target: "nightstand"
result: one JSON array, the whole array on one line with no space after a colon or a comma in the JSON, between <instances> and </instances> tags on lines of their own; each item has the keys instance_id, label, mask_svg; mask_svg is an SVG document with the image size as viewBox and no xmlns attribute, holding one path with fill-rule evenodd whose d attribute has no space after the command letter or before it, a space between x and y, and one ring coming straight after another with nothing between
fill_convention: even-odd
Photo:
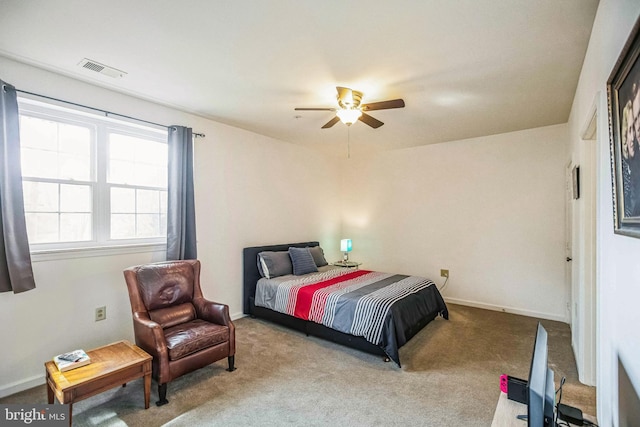
<instances>
[{"instance_id":1,"label":"nightstand","mask_svg":"<svg viewBox=\"0 0 640 427\"><path fill-rule=\"evenodd\" d=\"M361 262L345 261L337 261L339 262L334 262L332 265L345 268L350 268L355 269L357 270L362 263Z\"/></svg>"}]
</instances>

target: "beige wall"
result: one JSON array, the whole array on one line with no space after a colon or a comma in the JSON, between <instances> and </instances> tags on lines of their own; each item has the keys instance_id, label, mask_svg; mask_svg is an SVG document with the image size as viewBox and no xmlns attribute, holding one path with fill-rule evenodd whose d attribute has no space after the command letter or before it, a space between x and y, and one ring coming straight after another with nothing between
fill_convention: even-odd
<instances>
[{"instance_id":1,"label":"beige wall","mask_svg":"<svg viewBox=\"0 0 640 427\"><path fill-rule=\"evenodd\" d=\"M564 277L564 177L567 130L566 124L524 131L388 152L365 159L345 161L346 174L343 207L343 237L353 238L352 259L364 262L363 268L393 272L397 271L430 277L441 286L440 269L450 269L450 279L443 293L447 301L568 322L568 289Z\"/></svg>"},{"instance_id":2,"label":"beige wall","mask_svg":"<svg viewBox=\"0 0 640 427\"><path fill-rule=\"evenodd\" d=\"M217 126L201 129L208 137L198 141L195 165L197 232L199 258L203 259L203 285L208 287L207 296L228 303L233 317L242 316L242 248L250 246L317 240L327 249L327 257L338 253L338 240L340 227L340 199L336 190L339 180L339 164L332 159L296 146L230 127Z\"/></svg>"}]
</instances>

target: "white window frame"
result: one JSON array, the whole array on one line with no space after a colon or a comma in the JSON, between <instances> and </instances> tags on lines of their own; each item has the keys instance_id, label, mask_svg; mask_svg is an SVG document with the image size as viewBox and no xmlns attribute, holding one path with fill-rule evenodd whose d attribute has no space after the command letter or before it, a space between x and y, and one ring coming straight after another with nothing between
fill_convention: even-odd
<instances>
[{"instance_id":1,"label":"white window frame","mask_svg":"<svg viewBox=\"0 0 640 427\"><path fill-rule=\"evenodd\" d=\"M131 253L164 251L166 247L166 236L149 238L117 239L110 239L110 187L119 187L156 190L162 187L151 187L140 185L124 185L107 182L108 164L108 135L112 132L153 140L162 143L167 144L167 128L145 126L132 122L101 116L96 113L38 101L30 98L18 97L20 115L24 115L87 127L91 127L91 181L79 181L23 177L24 180L43 182L72 183L89 185L92 189L92 240L75 242L61 242L29 244L33 262L58 259Z\"/></svg>"}]
</instances>

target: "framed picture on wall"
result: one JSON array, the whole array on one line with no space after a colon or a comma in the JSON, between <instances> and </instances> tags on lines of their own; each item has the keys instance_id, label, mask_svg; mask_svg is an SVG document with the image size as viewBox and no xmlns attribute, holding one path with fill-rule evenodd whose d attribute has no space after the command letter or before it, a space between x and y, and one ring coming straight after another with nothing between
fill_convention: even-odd
<instances>
[{"instance_id":1,"label":"framed picture on wall","mask_svg":"<svg viewBox=\"0 0 640 427\"><path fill-rule=\"evenodd\" d=\"M576 165L576 166L573 167L572 172L572 177L573 195L573 199L579 199L580 195L580 167Z\"/></svg>"},{"instance_id":2,"label":"framed picture on wall","mask_svg":"<svg viewBox=\"0 0 640 427\"><path fill-rule=\"evenodd\" d=\"M614 233L640 237L640 58L640 18L636 23L612 71L607 83L610 147L611 152L614 228Z\"/></svg>"}]
</instances>

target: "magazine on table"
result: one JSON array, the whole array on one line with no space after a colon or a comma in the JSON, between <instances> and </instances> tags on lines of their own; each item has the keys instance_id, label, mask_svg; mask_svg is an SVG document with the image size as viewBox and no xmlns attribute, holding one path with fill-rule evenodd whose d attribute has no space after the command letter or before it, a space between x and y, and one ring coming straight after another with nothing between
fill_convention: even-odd
<instances>
[{"instance_id":1,"label":"magazine on table","mask_svg":"<svg viewBox=\"0 0 640 427\"><path fill-rule=\"evenodd\" d=\"M73 369L89 364L91 362L90 358L84 350L79 349L71 352L61 354L54 357L53 360L60 372L64 372Z\"/></svg>"}]
</instances>

